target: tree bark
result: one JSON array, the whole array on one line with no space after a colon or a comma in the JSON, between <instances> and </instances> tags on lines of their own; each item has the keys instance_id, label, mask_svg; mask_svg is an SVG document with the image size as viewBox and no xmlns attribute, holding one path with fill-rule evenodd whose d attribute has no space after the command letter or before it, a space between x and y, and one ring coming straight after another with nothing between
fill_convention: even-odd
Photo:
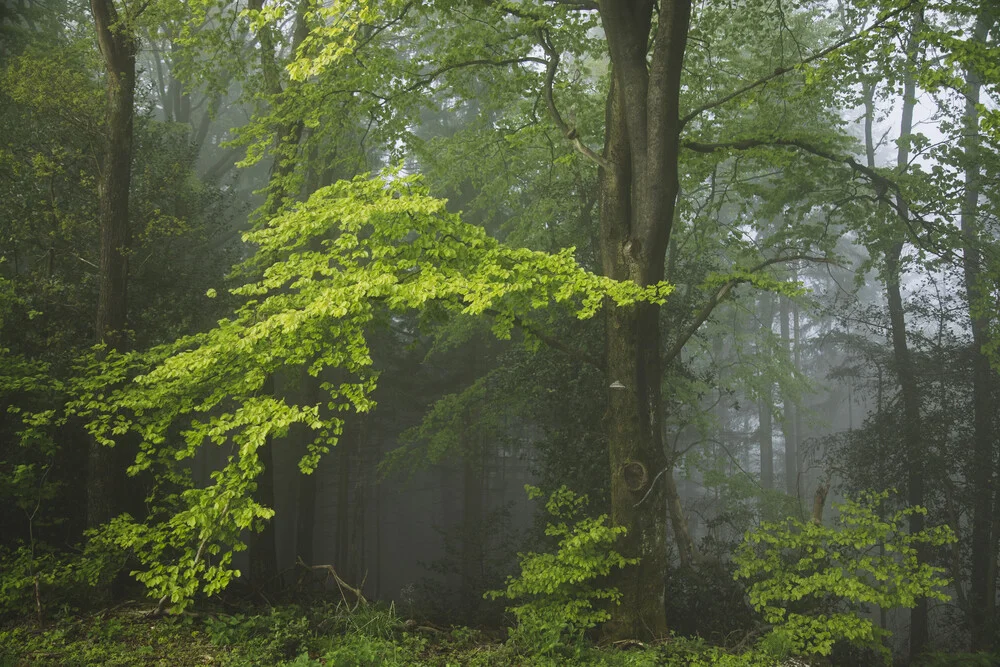
<instances>
[{"instance_id":1,"label":"tree bark","mask_svg":"<svg viewBox=\"0 0 1000 667\"><path fill-rule=\"evenodd\" d=\"M134 126L135 69L137 44L128 26L123 24L113 0L91 0L91 6L99 47L105 63L107 101L105 121L105 144L99 179L99 223L100 227L99 284L96 324L96 338L111 350L125 350L128 344L127 327L127 302L129 227L129 199ZM121 451L101 445L92 440L88 457L87 474L87 526L93 528L105 523L118 514L124 501L125 461Z\"/></svg>"},{"instance_id":2,"label":"tree bark","mask_svg":"<svg viewBox=\"0 0 1000 667\"><path fill-rule=\"evenodd\" d=\"M900 386L900 394L903 410L902 434L906 460L907 490L907 502L912 505L922 504L924 495L924 454L919 390L906 336L905 312L900 287L901 257L904 241L892 238L884 251L886 293L889 316L890 339L893 352L893 364ZM897 168L901 173L907 169L909 160L909 143L912 133L916 86L913 63L908 63L904 77L903 102L897 156ZM919 655L929 639L928 610L926 598L919 598L910 612L910 641L909 650L911 659ZM873 134L874 104L874 88L866 81L863 86L865 108L865 140L867 165L872 169L875 165L875 150ZM924 528L923 514L913 514L909 520L908 527L911 533L918 532ZM908 39L907 57L914 57L916 24L913 25ZM897 214L902 219L908 216L907 201L897 197ZM922 562L926 561L926 549L918 547L918 557Z\"/></svg>"},{"instance_id":3,"label":"tree bark","mask_svg":"<svg viewBox=\"0 0 1000 667\"><path fill-rule=\"evenodd\" d=\"M600 180L600 242L604 274L648 286L662 280L678 190L679 108L680 78L690 18L690 0L662 0L650 59L646 59L655 2L648 0L608 0L600 3L600 12L611 56L612 83L606 107L606 132ZM612 523L628 530L617 546L624 556L641 558L639 565L621 571L615 581L623 597L605 631L613 638L663 637L667 632L664 599L666 568L666 483L650 486L660 472L671 475L664 449L661 390L662 370L659 308L649 303L608 309L605 316L606 346L608 447L611 478Z\"/></svg>"},{"instance_id":4,"label":"tree bark","mask_svg":"<svg viewBox=\"0 0 1000 667\"><path fill-rule=\"evenodd\" d=\"M922 505L924 498L924 457L923 434L919 390L915 371L907 340L905 314L900 285L903 241L892 241L885 254L886 288L894 366L900 386L904 422L902 432L905 447L908 500L909 505ZM897 157L897 168L901 173L909 167L909 142L912 135L915 88L914 63L908 63L904 77L903 101ZM919 598L910 612L910 658L915 658L924 650L929 636L927 598ZM924 529L923 514L915 513L910 516L908 526L912 534ZM914 57L916 23L912 28L907 47L907 58ZM897 210L901 219L908 216L907 201L897 198ZM920 561L926 561L926 549L918 549Z\"/></svg>"},{"instance_id":5,"label":"tree bark","mask_svg":"<svg viewBox=\"0 0 1000 667\"><path fill-rule=\"evenodd\" d=\"M978 107L982 83L980 75L973 68L966 73L966 103L964 119L965 187L960 220L963 243L963 270L973 343L972 368L973 394L973 444L971 481L973 489L971 544L970 612L971 651L987 650L993 647L994 640L992 631L995 613L996 581L991 574L996 556L996 536L992 535L993 517L993 499L995 494L993 453L994 437L992 418L995 410L992 391L993 378L990 363L982 351L989 338L989 315L978 303L987 295L981 270L980 231L977 218L981 184L979 120ZM984 43L992 21L982 9L975 25L974 40Z\"/></svg>"},{"instance_id":6,"label":"tree bark","mask_svg":"<svg viewBox=\"0 0 1000 667\"><path fill-rule=\"evenodd\" d=\"M299 476L296 504L296 555L308 563L314 563L314 536L316 509L318 471L314 470L311 474ZM303 405L314 405L320 402L320 379L312 376L303 368L300 373L300 387ZM302 453L306 452L306 445L312 438L312 431L303 427L299 429L302 439Z\"/></svg>"},{"instance_id":7,"label":"tree bark","mask_svg":"<svg viewBox=\"0 0 1000 667\"><path fill-rule=\"evenodd\" d=\"M351 452L357 441L359 429L356 419L352 417L345 421L343 431L336 448L337 470L337 483L335 529L335 567L349 579L353 579L350 564L350 514Z\"/></svg>"},{"instance_id":8,"label":"tree bark","mask_svg":"<svg viewBox=\"0 0 1000 667\"><path fill-rule=\"evenodd\" d=\"M284 204L285 200L296 195L286 187L286 177L294 168L292 156L285 151L286 147L298 145L301 138L302 122L276 128L275 156L269 177L269 188L268 199L261 209L261 218L265 222L276 214ZM250 553L250 581L255 587L268 586L277 580L278 573L273 521L268 521L261 533L251 536ZM259 31L260 61L266 92L274 96L282 94L280 70L275 51L276 39L270 26L264 24ZM258 480L254 500L265 507L274 508L274 463L272 438L268 437L257 453L264 466ZM274 393L274 378L270 375L261 391ZM298 9L297 26L305 25L301 15L308 3L301 2ZM263 0L249 0L249 9L262 10ZM296 29L293 51L304 36L301 30ZM181 111L186 107L178 102L177 111Z\"/></svg>"},{"instance_id":9,"label":"tree bark","mask_svg":"<svg viewBox=\"0 0 1000 667\"><path fill-rule=\"evenodd\" d=\"M262 592L270 591L278 582L278 569L276 547L276 535L273 521L265 521L261 532L251 532L248 551L249 561L249 578L251 586L257 591ZM258 477L256 490L253 495L254 501L266 507L275 508L272 447L272 437L268 436L258 452L264 467L264 472ZM274 376L269 374L261 390L264 394L273 394L275 390Z\"/></svg>"},{"instance_id":10,"label":"tree bark","mask_svg":"<svg viewBox=\"0 0 1000 667\"><path fill-rule=\"evenodd\" d=\"M481 589L483 581L483 537L485 528L484 523L484 467L482 442L467 445L463 460L463 504L461 566L461 597L463 605L469 613L474 612L482 594Z\"/></svg>"}]
</instances>

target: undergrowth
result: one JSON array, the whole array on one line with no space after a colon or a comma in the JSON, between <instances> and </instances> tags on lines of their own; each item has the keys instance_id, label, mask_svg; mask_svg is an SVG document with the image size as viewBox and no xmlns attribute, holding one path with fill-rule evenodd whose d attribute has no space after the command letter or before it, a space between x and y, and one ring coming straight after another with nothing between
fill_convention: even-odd
<instances>
[{"instance_id":1,"label":"undergrowth","mask_svg":"<svg viewBox=\"0 0 1000 667\"><path fill-rule=\"evenodd\" d=\"M249 613L226 613L211 609L156 619L149 618L150 606L134 606L99 615L58 618L42 629L33 624L10 625L0 630L0 667L105 665L110 667L143 666L179 667L201 665L233 666L270 665L293 667L426 666L470 665L478 666L567 664L479 630L462 627L446 628L424 625L399 617L392 606L360 607L352 611L323 604L312 607L286 606ZM769 666L777 663L766 651L733 656L700 640L674 638L663 643L600 647L582 642L572 664L635 667L659 665L696 665Z\"/></svg>"},{"instance_id":2,"label":"undergrowth","mask_svg":"<svg viewBox=\"0 0 1000 667\"><path fill-rule=\"evenodd\" d=\"M58 618L42 629L31 623L12 625L0 629L0 667L52 666L67 667L102 665L113 667L148 666L177 667L205 666L354 667L542 666L571 664L610 667L690 666L695 667L772 667L779 665L803 667L812 663L788 657L789 647L776 635L767 635L749 651L731 652L697 638L673 637L657 643L597 646L583 640L571 661L526 649L522 644L467 627L439 628L399 617L392 606L367 606L350 611L326 603L310 607L285 606L242 613L225 613L216 609L204 609L178 616L153 619L148 616L151 606L121 608L109 614ZM993 665L995 657L982 654L953 661L939 654L926 665Z\"/></svg>"}]
</instances>

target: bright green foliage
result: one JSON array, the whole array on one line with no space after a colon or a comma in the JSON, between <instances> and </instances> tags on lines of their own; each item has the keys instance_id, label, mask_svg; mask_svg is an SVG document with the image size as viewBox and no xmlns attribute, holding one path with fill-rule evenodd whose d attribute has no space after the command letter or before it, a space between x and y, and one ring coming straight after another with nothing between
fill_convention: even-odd
<instances>
[{"instance_id":1,"label":"bright green foliage","mask_svg":"<svg viewBox=\"0 0 1000 667\"><path fill-rule=\"evenodd\" d=\"M493 316L496 336L505 338L521 314L563 303L580 318L593 316L606 299L623 306L641 300L662 302L671 289L666 283L644 287L595 275L578 267L571 248L551 254L505 246L446 210L445 201L431 197L417 178L390 171L376 178L359 178L320 189L307 201L245 237L259 248L242 273L260 278L231 291L246 300L232 318L221 320L212 331L158 348L145 355L111 355L80 370L85 380L69 410L90 419L93 436L108 446L131 429L142 437L132 474L153 469L160 484L156 507L146 525L122 516L108 527L115 541L134 552L143 566L133 573L156 596L182 608L199 590L209 594L222 590L232 578L231 558L242 530L260 528L274 513L251 499L263 466L257 452L271 436L281 436L296 422L310 428L314 437L299 467L309 475L341 433L343 411L370 411L378 374L373 368L365 330L387 313L419 310L434 302L443 312ZM315 377L326 368L337 368L336 380L323 383L328 400L314 405L293 405L264 391L265 380L280 369L304 366ZM205 486L195 486L186 463L207 443L227 449L226 463ZM105 397L105 386L124 386Z\"/></svg>"},{"instance_id":2,"label":"bright green foliage","mask_svg":"<svg viewBox=\"0 0 1000 667\"><path fill-rule=\"evenodd\" d=\"M606 576L614 569L638 563L638 559L624 557L612 548L617 537L625 532L625 528L607 526L607 514L593 518L581 516L587 505L587 495L579 496L564 486L551 494L545 507L554 520L544 529L547 535L559 538L558 546L554 553L520 553L521 576L508 578L506 590L487 591L486 596L494 599L502 597L522 603L509 608L519 623L512 631L512 639L526 649L545 655L567 650L579 650L585 631L611 618L605 608L595 608L594 603L602 600L617 604L621 595L615 588L596 588L594 579ZM537 487L525 486L530 499L539 497L542 493Z\"/></svg>"},{"instance_id":3,"label":"bright green foliage","mask_svg":"<svg viewBox=\"0 0 1000 667\"><path fill-rule=\"evenodd\" d=\"M788 519L783 523L763 524L758 531L748 532L734 559L738 567L734 576L751 580L750 601L779 634L786 636L798 652L828 655L837 641L842 640L881 651L887 664L891 663L891 651L880 642L884 633L870 621L844 609L844 605L874 604L884 608L912 608L921 596L946 601L950 598L939 589L948 583L941 575L942 569L918 561L917 549L919 545L938 546L954 542L957 538L948 526L939 526L911 534L904 532L903 526L908 515L927 513L923 507L908 507L891 512L887 518L881 518L888 492L869 492L839 506L838 526L834 527Z\"/></svg>"}]
</instances>

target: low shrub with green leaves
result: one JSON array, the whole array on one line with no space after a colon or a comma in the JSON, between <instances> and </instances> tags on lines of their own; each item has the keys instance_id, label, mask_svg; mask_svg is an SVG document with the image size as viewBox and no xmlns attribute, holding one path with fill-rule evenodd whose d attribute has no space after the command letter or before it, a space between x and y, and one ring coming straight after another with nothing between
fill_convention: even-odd
<instances>
[{"instance_id":1,"label":"low shrub with green leaves","mask_svg":"<svg viewBox=\"0 0 1000 667\"><path fill-rule=\"evenodd\" d=\"M587 495L577 495L563 485L549 496L545 508L552 518L545 530L546 535L558 538L558 546L553 553L520 553L521 576L508 577L506 589L486 592L486 596L495 599L502 597L520 603L507 608L517 618L517 626L511 630L511 640L528 652L544 655L578 651L586 631L611 618L606 605L619 603L620 595L617 589L597 586L595 580L606 576L613 570L637 563L638 559L626 558L613 549L617 537L625 532L625 528L608 526L607 514L592 518L583 514L588 502ZM539 498L544 492L531 485L525 487L530 499Z\"/></svg>"},{"instance_id":2,"label":"low shrub with green leaves","mask_svg":"<svg viewBox=\"0 0 1000 667\"><path fill-rule=\"evenodd\" d=\"M749 595L751 603L773 627L776 634L787 638L796 653L829 655L839 640L880 652L887 664L891 664L891 653L881 640L889 634L855 612L863 605L876 605L883 608L912 608L921 597L946 601L950 598L941 590L949 582L941 576L943 570L918 559L918 547L951 544L957 539L949 526L938 526L910 534L903 526L911 514L926 514L926 509L916 506L893 510L885 506L889 493L868 492L837 506L840 512L835 526L829 527L813 522L806 523L790 518L782 522L762 524L759 530L747 533L735 556L736 577L750 580Z\"/></svg>"},{"instance_id":3,"label":"low shrub with green leaves","mask_svg":"<svg viewBox=\"0 0 1000 667\"><path fill-rule=\"evenodd\" d=\"M14 549L0 548L0 618L32 617L37 620L48 615L51 610L81 608L95 602L94 593L96 588L111 581L123 566L124 556L113 546L90 533L91 539L77 551L60 552L45 544L23 544Z\"/></svg>"}]
</instances>

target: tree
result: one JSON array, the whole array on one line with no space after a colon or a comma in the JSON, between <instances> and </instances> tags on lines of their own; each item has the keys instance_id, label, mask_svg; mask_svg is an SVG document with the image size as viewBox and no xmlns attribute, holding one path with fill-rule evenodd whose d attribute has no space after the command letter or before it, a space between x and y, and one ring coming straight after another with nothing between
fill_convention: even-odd
<instances>
[{"instance_id":1,"label":"tree","mask_svg":"<svg viewBox=\"0 0 1000 667\"><path fill-rule=\"evenodd\" d=\"M92 0L91 9L99 47L104 60L107 103L105 118L105 145L102 157L100 183L98 188L100 229L99 291L97 307L96 339L112 350L126 350L128 346L127 300L129 235L129 201L132 172L137 40L128 7L122 12L113 0ZM121 452L94 442L91 446L88 459L87 523L89 527L98 527L118 514L122 505L121 489L124 469Z\"/></svg>"},{"instance_id":2,"label":"tree","mask_svg":"<svg viewBox=\"0 0 1000 667\"><path fill-rule=\"evenodd\" d=\"M973 349L973 402L974 424L972 483L975 490L973 509L971 547L972 557L970 580L971 650L982 650L994 647L996 640L991 638L996 606L996 565L993 557L999 536L994 535L994 504L1000 497L1000 492L995 488L994 441L993 421L996 405L993 396L994 373L984 352L989 340L989 316L983 302L984 292L990 288L983 274L982 243L982 229L978 220L981 183L979 108L981 97L982 79L977 66L970 64L966 72L966 99L963 124L965 188L960 215L960 225L963 243L962 264L970 321ZM997 18L984 6L977 15L973 39L985 44L988 31Z\"/></svg>"}]
</instances>

